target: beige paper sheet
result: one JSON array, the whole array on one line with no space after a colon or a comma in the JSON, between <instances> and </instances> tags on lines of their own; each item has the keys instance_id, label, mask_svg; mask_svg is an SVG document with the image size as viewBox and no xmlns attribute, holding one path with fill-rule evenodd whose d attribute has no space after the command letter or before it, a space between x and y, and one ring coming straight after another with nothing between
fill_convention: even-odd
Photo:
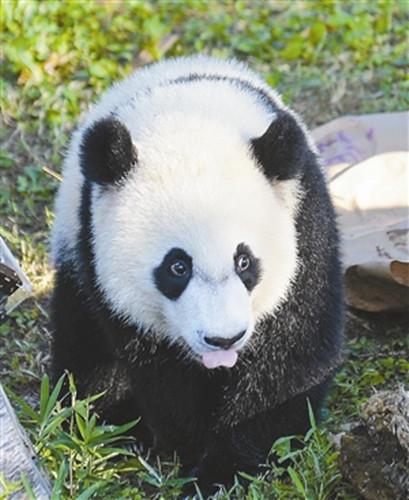
<instances>
[{"instance_id":1,"label":"beige paper sheet","mask_svg":"<svg viewBox=\"0 0 409 500\"><path fill-rule=\"evenodd\" d=\"M409 112L350 116L334 120L314 130L313 136L322 155L327 170L331 194L338 213L343 245L343 259L347 302L351 306L368 311L394 311L409 310L409 139L408 134Z\"/></svg>"}]
</instances>

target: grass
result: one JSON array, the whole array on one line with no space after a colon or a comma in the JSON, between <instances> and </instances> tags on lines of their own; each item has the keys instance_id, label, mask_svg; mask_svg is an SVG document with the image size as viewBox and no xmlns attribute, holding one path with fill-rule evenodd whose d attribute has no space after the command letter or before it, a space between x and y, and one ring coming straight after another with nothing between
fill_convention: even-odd
<instances>
[{"instance_id":1,"label":"grass","mask_svg":"<svg viewBox=\"0 0 409 500\"><path fill-rule=\"evenodd\" d=\"M310 128L343 114L394 111L408 109L407 37L408 9L406 1L284 1L246 0L226 1L174 0L107 2L3 0L1 4L0 144L0 231L32 282L34 296L16 311L8 322L0 326L0 374L2 382L18 396L19 414L53 480L55 498L178 498L180 486L177 458L167 461L127 454L118 447L121 430L97 426L90 410L93 401L76 401L73 382L68 410L63 408L47 384L50 338L48 305L53 276L47 255L49 229L53 219L53 198L59 181L44 170L60 171L67 142L81 115L104 89L142 63L166 57L200 52L245 60L283 94L285 100L301 113ZM317 428L313 422L305 450L292 455L289 438L276 444L281 457L291 455L287 481L280 478L280 471L273 468L266 478L253 478L247 494L238 486L222 498L355 498L340 476L330 434L339 431L341 424L357 419L360 405L373 391L408 383L409 338L406 333L405 318L363 315L351 312L348 330L350 356L344 370L337 377L329 399L323 427Z\"/></svg>"}]
</instances>

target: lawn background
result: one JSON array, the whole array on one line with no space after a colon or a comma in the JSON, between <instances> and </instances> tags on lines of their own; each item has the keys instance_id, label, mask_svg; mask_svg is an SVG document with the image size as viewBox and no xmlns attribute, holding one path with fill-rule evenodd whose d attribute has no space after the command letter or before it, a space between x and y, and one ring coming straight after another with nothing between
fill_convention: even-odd
<instances>
[{"instance_id":1,"label":"lawn background","mask_svg":"<svg viewBox=\"0 0 409 500\"><path fill-rule=\"evenodd\" d=\"M0 232L28 275L34 287L33 296L0 327L0 380L34 409L33 413L20 401L19 413L53 479L55 498L99 497L110 498L178 498L177 461L157 462L155 458L108 462L110 431L106 429L98 441L93 440L99 430L89 413L87 404L76 401L70 415L62 415L71 422L71 434L63 446L58 440L59 422L45 432L48 424L61 414L43 378L49 367L49 299L53 276L47 255L49 230L53 217L53 200L67 142L80 117L112 82L122 78L139 65L166 57L198 53L237 58L246 62L282 94L285 101L301 114L310 128L341 115L408 110L408 5L407 1L280 1L258 0L217 1L186 0L180 1L42 1L2 0L0 6L1 73L0 78ZM374 391L408 382L409 336L404 326L407 318L364 314L349 310L348 336L349 362L338 376L329 400L323 429L313 433L304 455L296 457L289 480L281 482L272 475L265 480L254 480L248 494L237 488L235 495L241 498L354 498L354 494L340 477L330 433L338 432L342 425L357 419L360 404ZM84 422L90 426L88 438L80 428ZM288 453L288 440L281 443L281 454ZM38 404L42 379L42 407Z\"/></svg>"}]
</instances>

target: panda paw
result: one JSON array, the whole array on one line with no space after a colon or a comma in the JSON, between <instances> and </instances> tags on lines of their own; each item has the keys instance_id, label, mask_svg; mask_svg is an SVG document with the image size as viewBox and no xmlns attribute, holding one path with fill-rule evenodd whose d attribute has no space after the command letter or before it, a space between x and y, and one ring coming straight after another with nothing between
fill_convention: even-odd
<instances>
[{"instance_id":1,"label":"panda paw","mask_svg":"<svg viewBox=\"0 0 409 500\"><path fill-rule=\"evenodd\" d=\"M202 500L211 499L216 500L224 495L226 491L222 485L205 485L199 486L195 481L194 483L190 483L183 488L183 500Z\"/></svg>"},{"instance_id":2,"label":"panda paw","mask_svg":"<svg viewBox=\"0 0 409 500\"><path fill-rule=\"evenodd\" d=\"M197 478L194 482L190 482L186 484L183 490L184 498L196 500L215 499L222 497L227 492L225 491L234 485L234 476L235 470L231 469L230 467L226 468L226 464L222 465L217 459L217 457L207 457L201 461L200 466L191 467L184 471L184 475Z\"/></svg>"}]
</instances>

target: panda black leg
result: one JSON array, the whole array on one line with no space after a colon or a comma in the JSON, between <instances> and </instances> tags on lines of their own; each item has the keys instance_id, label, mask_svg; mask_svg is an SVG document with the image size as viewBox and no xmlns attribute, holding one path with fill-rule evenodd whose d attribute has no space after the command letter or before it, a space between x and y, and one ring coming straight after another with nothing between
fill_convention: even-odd
<instances>
[{"instance_id":1,"label":"panda black leg","mask_svg":"<svg viewBox=\"0 0 409 500\"><path fill-rule=\"evenodd\" d=\"M74 374L74 380L79 398L84 398L88 396L104 392L104 396L94 402L95 410L104 421L116 424L122 424L137 418L138 414L134 407L134 401L129 373L129 366L122 359L114 359L113 354L114 350L102 328L97 322L87 300L70 277L70 271L57 273L53 299L53 320L54 334L52 350L53 354L52 376L55 383L65 370Z\"/></svg>"},{"instance_id":2,"label":"panda black leg","mask_svg":"<svg viewBox=\"0 0 409 500\"><path fill-rule=\"evenodd\" d=\"M217 492L219 484L223 484L227 489L234 485L235 477L243 486L247 486L247 481L237 473L242 471L252 475L262 474L265 470L268 456L274 441L280 437L288 435L301 435L306 433L310 427L307 399L308 399L317 418L328 384L325 382L300 395L293 398L270 411L266 412L251 419L236 427L224 431L209 439L206 451L195 465L183 471L186 476L195 477L204 498ZM194 493L193 485L188 485L186 493Z\"/></svg>"}]
</instances>

